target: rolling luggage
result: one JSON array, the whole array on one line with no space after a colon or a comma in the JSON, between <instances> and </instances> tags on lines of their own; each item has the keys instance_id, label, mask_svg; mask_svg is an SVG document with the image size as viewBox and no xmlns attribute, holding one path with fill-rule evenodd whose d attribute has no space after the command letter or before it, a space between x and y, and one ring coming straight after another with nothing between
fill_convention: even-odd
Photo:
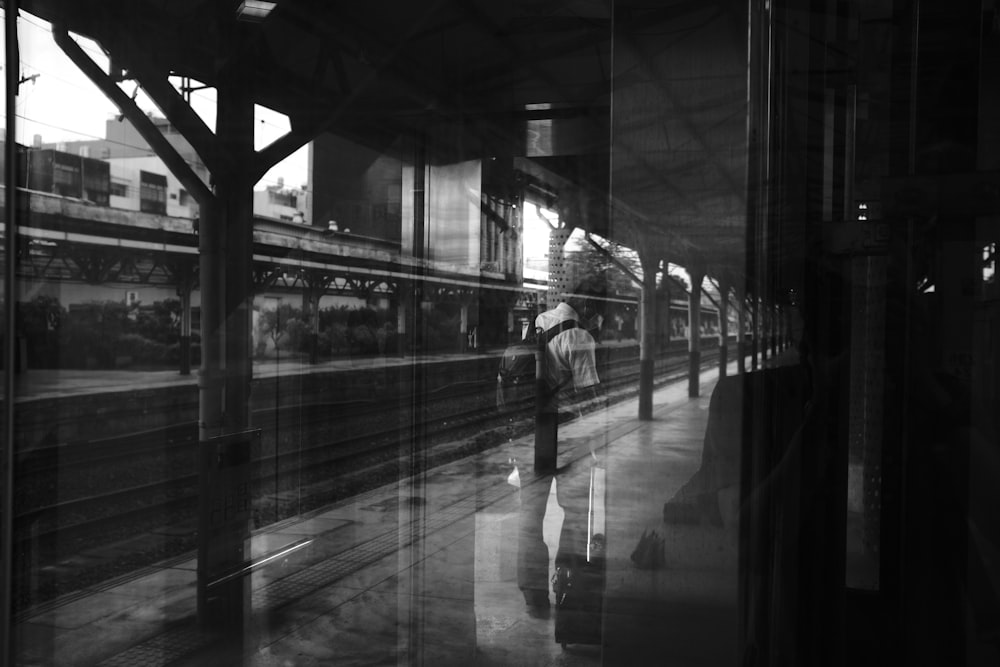
<instances>
[{"instance_id":1,"label":"rolling luggage","mask_svg":"<svg viewBox=\"0 0 1000 667\"><path fill-rule=\"evenodd\" d=\"M605 470L594 465L590 471L590 482L587 517L585 547L574 552L563 553L556 559L556 567L552 582L555 599L555 641L565 648L567 644L600 644L602 640L602 615L606 573L605 568L606 545L605 540Z\"/></svg>"}]
</instances>

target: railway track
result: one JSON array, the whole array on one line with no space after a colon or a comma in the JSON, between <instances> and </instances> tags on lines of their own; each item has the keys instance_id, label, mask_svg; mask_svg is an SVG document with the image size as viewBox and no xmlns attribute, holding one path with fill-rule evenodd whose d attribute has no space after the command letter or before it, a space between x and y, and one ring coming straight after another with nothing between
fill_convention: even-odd
<instances>
[{"instance_id":1,"label":"railway track","mask_svg":"<svg viewBox=\"0 0 1000 667\"><path fill-rule=\"evenodd\" d=\"M123 436L37 449L18 472L22 491L15 509L15 546L23 561L34 562L35 585L15 591L16 606L21 611L59 595L195 548L198 502L197 425L193 422ZM357 401L289 406L255 412L254 422L263 432L261 450L251 453L255 529L383 484L398 475L399 456L410 453L415 435L422 441L417 465L430 467L493 447L533 429L533 410L530 400L501 412L496 410L494 378L450 383L419 395L400 395L390 401ZM611 403L637 394L638 362L633 359L609 363L602 370L604 395ZM680 356L660 361L657 384L673 381L687 373L687 357ZM296 503L281 503L282 493L295 491ZM718 353L703 352L703 366L712 364ZM53 479L59 484L58 501L51 502ZM386 403L394 407L394 419L386 419ZM298 440L295 447L282 446L282 440ZM101 558L110 551L125 557Z\"/></svg>"}]
</instances>

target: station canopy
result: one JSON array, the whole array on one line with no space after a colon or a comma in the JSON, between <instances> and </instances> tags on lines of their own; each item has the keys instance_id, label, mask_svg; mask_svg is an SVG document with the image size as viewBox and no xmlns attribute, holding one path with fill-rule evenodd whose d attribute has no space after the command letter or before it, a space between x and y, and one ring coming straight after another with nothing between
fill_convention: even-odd
<instances>
[{"instance_id":1,"label":"station canopy","mask_svg":"<svg viewBox=\"0 0 1000 667\"><path fill-rule=\"evenodd\" d=\"M252 101L289 116L292 133L263 151L274 163L324 132L332 132L379 150L390 151L401 135L429 137L428 161L478 158L493 165L488 172L492 187L526 187L539 201L554 205L568 223L631 247L652 250L667 261L733 268L743 263L745 243L747 136L747 23L745 2L692 0L645 3L633 0L472 0L331 2L327 0L21 0L21 9L72 33L95 40L110 57L112 79L134 79L145 88L179 76L212 88L232 76L251 81Z\"/></svg>"}]
</instances>

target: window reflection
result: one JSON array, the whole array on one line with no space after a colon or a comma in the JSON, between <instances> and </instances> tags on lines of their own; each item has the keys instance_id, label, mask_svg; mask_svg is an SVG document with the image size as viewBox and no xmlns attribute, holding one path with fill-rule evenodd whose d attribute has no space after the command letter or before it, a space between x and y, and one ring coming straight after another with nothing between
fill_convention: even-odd
<instances>
[{"instance_id":1,"label":"window reflection","mask_svg":"<svg viewBox=\"0 0 1000 667\"><path fill-rule=\"evenodd\" d=\"M11 477L2 509L13 533L2 564L10 583L9 650L19 664L337 664L378 662L452 664L817 664L827 662L994 664L997 604L995 505L997 364L996 13L989 3L963 10L940 2L794 6L790 2L642 5L630 2L454 3L245 3L226 11L142 1L120 13L71 2L20 0L19 51L3 64L19 80L4 159L4 395Z\"/></svg>"}]
</instances>

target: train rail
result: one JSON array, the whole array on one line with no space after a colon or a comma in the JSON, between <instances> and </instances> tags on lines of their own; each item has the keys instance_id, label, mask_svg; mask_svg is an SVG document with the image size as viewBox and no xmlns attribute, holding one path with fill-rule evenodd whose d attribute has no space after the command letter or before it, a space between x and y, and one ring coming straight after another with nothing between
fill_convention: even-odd
<instances>
[{"instance_id":1,"label":"train rail","mask_svg":"<svg viewBox=\"0 0 1000 667\"><path fill-rule=\"evenodd\" d=\"M198 504L197 425L193 422L95 441L39 448L19 471L22 491L15 509L15 547L43 576L29 587L21 583L15 592L16 608L22 612L50 599L195 548ZM401 393L387 403L396 407L392 424L385 419L387 401L356 401L285 406L255 411L254 421L264 435L260 450L251 453L255 529L370 489L396 478L400 454L409 453L416 437L419 441L419 465L430 467L500 445L533 429L531 401L499 411L495 404L495 378L455 382L421 394ZM612 403L637 394L638 360L633 358L607 364L603 369L603 396ZM657 385L686 376L687 356L674 354L659 361ZM703 366L714 364L718 352L703 352ZM51 501L53 484L59 486L58 501ZM298 440L299 446L283 446L282 440ZM295 496L295 502L283 501L285 494Z\"/></svg>"}]
</instances>

